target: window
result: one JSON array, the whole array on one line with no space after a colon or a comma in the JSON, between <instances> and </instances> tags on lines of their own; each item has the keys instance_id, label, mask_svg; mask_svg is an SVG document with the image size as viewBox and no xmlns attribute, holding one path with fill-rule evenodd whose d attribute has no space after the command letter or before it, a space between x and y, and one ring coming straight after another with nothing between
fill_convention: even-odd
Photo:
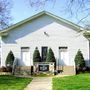
<instances>
[{"instance_id":1,"label":"window","mask_svg":"<svg viewBox=\"0 0 90 90\"><path fill-rule=\"evenodd\" d=\"M59 47L59 65L68 65L69 64L69 60L68 49L67 47Z\"/></svg>"},{"instance_id":2,"label":"window","mask_svg":"<svg viewBox=\"0 0 90 90\"><path fill-rule=\"evenodd\" d=\"M46 61L47 51L48 48L46 47L42 47L42 62L45 62Z\"/></svg>"},{"instance_id":3,"label":"window","mask_svg":"<svg viewBox=\"0 0 90 90\"><path fill-rule=\"evenodd\" d=\"M29 47L21 47L21 60L23 60L19 63L23 66L30 66L30 51Z\"/></svg>"},{"instance_id":4,"label":"window","mask_svg":"<svg viewBox=\"0 0 90 90\"><path fill-rule=\"evenodd\" d=\"M26 52L30 51L29 50L29 47L21 47L21 51Z\"/></svg>"},{"instance_id":5,"label":"window","mask_svg":"<svg viewBox=\"0 0 90 90\"><path fill-rule=\"evenodd\" d=\"M66 47L58 47L60 48L58 49L63 51L69 49Z\"/></svg>"}]
</instances>

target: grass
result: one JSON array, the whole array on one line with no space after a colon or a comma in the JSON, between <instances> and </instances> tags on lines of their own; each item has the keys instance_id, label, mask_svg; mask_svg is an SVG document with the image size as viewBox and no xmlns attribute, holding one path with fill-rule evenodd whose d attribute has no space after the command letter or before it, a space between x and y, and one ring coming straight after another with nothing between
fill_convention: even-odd
<instances>
[{"instance_id":1,"label":"grass","mask_svg":"<svg viewBox=\"0 0 90 90\"><path fill-rule=\"evenodd\" d=\"M63 77L53 78L53 90L90 90L90 74L80 74L75 76L71 76Z\"/></svg>"},{"instance_id":2,"label":"grass","mask_svg":"<svg viewBox=\"0 0 90 90\"><path fill-rule=\"evenodd\" d=\"M0 90L24 90L24 89L27 85L27 84L31 82L32 79L30 78L24 78L18 77L7 75L0 75Z\"/></svg>"}]
</instances>

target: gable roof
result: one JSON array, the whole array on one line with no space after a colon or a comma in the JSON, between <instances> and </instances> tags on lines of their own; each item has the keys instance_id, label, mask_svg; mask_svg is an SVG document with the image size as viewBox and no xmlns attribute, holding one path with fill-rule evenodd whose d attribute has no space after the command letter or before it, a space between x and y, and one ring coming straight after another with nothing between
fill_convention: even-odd
<instances>
[{"instance_id":1,"label":"gable roof","mask_svg":"<svg viewBox=\"0 0 90 90\"><path fill-rule=\"evenodd\" d=\"M46 11L41 11L43 12L40 12L24 20L13 25L9 27L8 28L1 31L0 30L0 35L5 34L3 35L8 35L6 33L11 30L12 30L20 25L24 24L25 23L38 17L45 14L54 18L68 25L72 26L75 30L80 31L82 30L80 30L81 26L78 26L78 25L71 22L62 18L51 13Z\"/></svg>"}]
</instances>

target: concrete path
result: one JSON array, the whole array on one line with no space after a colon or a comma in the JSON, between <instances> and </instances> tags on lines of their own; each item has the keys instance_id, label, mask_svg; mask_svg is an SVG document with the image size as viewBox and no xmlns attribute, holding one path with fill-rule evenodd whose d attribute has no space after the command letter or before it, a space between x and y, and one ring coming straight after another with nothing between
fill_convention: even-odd
<instances>
[{"instance_id":1,"label":"concrete path","mask_svg":"<svg viewBox=\"0 0 90 90\"><path fill-rule=\"evenodd\" d=\"M52 77L34 77L32 81L25 89L26 90L52 90Z\"/></svg>"}]
</instances>

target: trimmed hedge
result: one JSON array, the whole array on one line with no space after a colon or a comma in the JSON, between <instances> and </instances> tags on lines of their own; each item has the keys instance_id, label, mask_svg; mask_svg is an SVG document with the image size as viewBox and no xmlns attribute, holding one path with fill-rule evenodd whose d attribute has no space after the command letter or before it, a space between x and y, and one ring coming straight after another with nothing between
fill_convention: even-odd
<instances>
[{"instance_id":1,"label":"trimmed hedge","mask_svg":"<svg viewBox=\"0 0 90 90\"><path fill-rule=\"evenodd\" d=\"M77 74L83 72L87 71L87 69L85 65L85 61L82 53L79 49L75 57L74 62L75 60L76 72Z\"/></svg>"},{"instance_id":2,"label":"trimmed hedge","mask_svg":"<svg viewBox=\"0 0 90 90\"><path fill-rule=\"evenodd\" d=\"M6 67L10 66L11 67L12 67L14 60L14 55L12 51L10 51L7 56L6 61Z\"/></svg>"},{"instance_id":3,"label":"trimmed hedge","mask_svg":"<svg viewBox=\"0 0 90 90\"><path fill-rule=\"evenodd\" d=\"M36 47L33 54L33 62L41 62L41 59L39 51L37 47Z\"/></svg>"},{"instance_id":4,"label":"trimmed hedge","mask_svg":"<svg viewBox=\"0 0 90 90\"><path fill-rule=\"evenodd\" d=\"M46 62L56 62L54 54L51 48L49 48L49 50L47 54Z\"/></svg>"},{"instance_id":5,"label":"trimmed hedge","mask_svg":"<svg viewBox=\"0 0 90 90\"><path fill-rule=\"evenodd\" d=\"M85 67L85 61L82 53L79 49L75 57L75 63L76 67Z\"/></svg>"}]
</instances>

